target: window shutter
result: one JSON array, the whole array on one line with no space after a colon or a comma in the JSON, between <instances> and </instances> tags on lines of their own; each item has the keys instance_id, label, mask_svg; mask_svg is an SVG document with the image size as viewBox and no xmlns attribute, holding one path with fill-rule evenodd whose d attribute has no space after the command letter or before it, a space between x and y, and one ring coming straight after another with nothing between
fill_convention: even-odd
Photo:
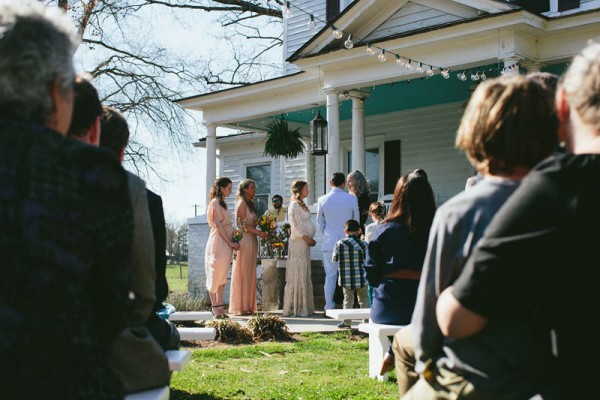
<instances>
[{"instance_id":1,"label":"window shutter","mask_svg":"<svg viewBox=\"0 0 600 400\"><path fill-rule=\"evenodd\" d=\"M558 11L563 11L578 8L580 5L580 0L558 0Z\"/></svg>"},{"instance_id":2,"label":"window shutter","mask_svg":"<svg viewBox=\"0 0 600 400\"><path fill-rule=\"evenodd\" d=\"M326 18L327 22L329 22L333 20L340 12L340 0L327 0L326 7Z\"/></svg>"}]
</instances>

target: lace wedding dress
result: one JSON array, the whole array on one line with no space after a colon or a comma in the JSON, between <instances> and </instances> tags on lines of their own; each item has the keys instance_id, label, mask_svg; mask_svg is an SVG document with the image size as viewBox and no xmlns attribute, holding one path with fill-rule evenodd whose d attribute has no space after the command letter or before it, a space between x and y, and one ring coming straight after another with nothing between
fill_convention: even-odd
<instances>
[{"instance_id":1,"label":"lace wedding dress","mask_svg":"<svg viewBox=\"0 0 600 400\"><path fill-rule=\"evenodd\" d=\"M312 238L315 233L315 227L310 218L310 213L301 206L297 201L293 201L290 205L288 211L288 215L291 227L291 233L289 243L288 259L286 265L286 282L284 296L283 316L307 316L313 314L315 310L314 308L313 287L311 277L311 271L310 248L306 242L302 239L303 234Z\"/></svg>"}]
</instances>

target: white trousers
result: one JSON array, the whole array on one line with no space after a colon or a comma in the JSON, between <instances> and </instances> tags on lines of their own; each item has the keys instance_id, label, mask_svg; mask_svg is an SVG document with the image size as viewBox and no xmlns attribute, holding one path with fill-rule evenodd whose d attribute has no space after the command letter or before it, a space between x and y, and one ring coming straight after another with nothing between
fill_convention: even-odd
<instances>
[{"instance_id":1,"label":"white trousers","mask_svg":"<svg viewBox=\"0 0 600 400\"><path fill-rule=\"evenodd\" d=\"M325 305L324 309L335 309L335 304L334 297L338 275L338 262L333 262L332 259L333 250L329 251L323 251L324 259L325 281L324 287Z\"/></svg>"}]
</instances>

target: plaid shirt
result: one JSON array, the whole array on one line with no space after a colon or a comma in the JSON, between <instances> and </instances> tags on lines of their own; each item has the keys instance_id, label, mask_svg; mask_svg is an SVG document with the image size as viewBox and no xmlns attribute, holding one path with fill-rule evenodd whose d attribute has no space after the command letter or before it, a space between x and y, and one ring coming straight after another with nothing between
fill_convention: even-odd
<instances>
[{"instance_id":1,"label":"plaid shirt","mask_svg":"<svg viewBox=\"0 0 600 400\"><path fill-rule=\"evenodd\" d=\"M339 262L338 273L338 284L343 287L349 289L357 289L363 287L367 284L364 274L363 266L366 255L367 247L367 243L356 236L352 235L340 240L336 244L333 252L332 261Z\"/></svg>"}]
</instances>

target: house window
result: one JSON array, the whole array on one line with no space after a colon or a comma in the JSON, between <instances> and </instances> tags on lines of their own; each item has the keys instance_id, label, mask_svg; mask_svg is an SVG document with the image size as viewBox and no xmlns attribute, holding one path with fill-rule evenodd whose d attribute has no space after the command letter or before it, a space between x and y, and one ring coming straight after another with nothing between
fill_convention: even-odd
<instances>
[{"instance_id":1,"label":"house window","mask_svg":"<svg viewBox=\"0 0 600 400\"><path fill-rule=\"evenodd\" d=\"M326 16L327 22L331 22L334 18L349 6L354 0L327 0L326 7Z\"/></svg>"},{"instance_id":2,"label":"house window","mask_svg":"<svg viewBox=\"0 0 600 400\"><path fill-rule=\"evenodd\" d=\"M257 211L257 216L261 217L263 213L267 210L268 206L269 195L271 191L271 163L266 163L264 164L259 164L248 166L246 168L246 178L251 179L255 182L256 186L255 204Z\"/></svg>"},{"instance_id":3,"label":"house window","mask_svg":"<svg viewBox=\"0 0 600 400\"><path fill-rule=\"evenodd\" d=\"M558 0L558 12L577 8L580 6L580 1L578 0Z\"/></svg>"},{"instance_id":4,"label":"house window","mask_svg":"<svg viewBox=\"0 0 600 400\"><path fill-rule=\"evenodd\" d=\"M379 148L366 149L366 171L360 171L366 174L365 175L369 184L369 191L372 193L379 193ZM348 151L348 173L353 172L352 163L352 151Z\"/></svg>"}]
</instances>

